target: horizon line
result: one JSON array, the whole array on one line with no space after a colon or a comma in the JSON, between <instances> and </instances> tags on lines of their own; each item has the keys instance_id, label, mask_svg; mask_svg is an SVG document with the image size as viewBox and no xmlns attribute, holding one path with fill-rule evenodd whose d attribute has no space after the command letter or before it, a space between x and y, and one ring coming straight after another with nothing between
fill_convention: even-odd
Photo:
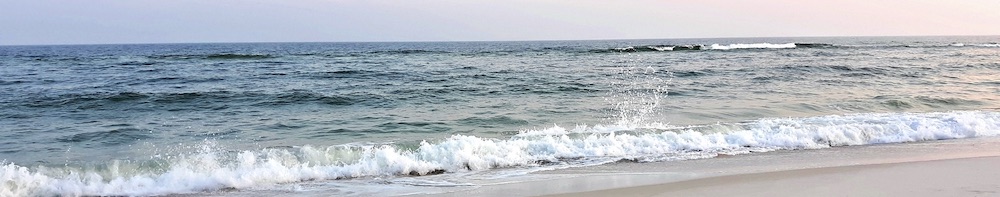
<instances>
[{"instance_id":1,"label":"horizon line","mask_svg":"<svg viewBox=\"0 0 1000 197\"><path fill-rule=\"evenodd\" d=\"M1000 34L968 34L964 35L903 35L849 36L754 36L692 37L660 38L609 38L587 39L537 39L515 40L431 40L422 41L420 40L396 41L300 41L248 41L218 42L209 41L201 42L154 42L142 43L138 42L106 43L65 43L43 44L0 44L0 47L13 46L76 46L99 45L160 45L183 44L268 44L291 43L461 43L490 42L553 42L576 41L616 41L639 40L669 40L692 39L720 39L763 38L838 38L857 37L861 38L866 37L959 37L979 37L1000 36Z\"/></svg>"}]
</instances>

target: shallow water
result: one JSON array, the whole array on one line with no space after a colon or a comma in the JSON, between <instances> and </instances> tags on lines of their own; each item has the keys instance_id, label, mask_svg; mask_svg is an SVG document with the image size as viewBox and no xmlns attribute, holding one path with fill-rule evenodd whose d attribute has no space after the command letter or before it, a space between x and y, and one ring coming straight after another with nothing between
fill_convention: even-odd
<instances>
[{"instance_id":1,"label":"shallow water","mask_svg":"<svg viewBox=\"0 0 1000 197\"><path fill-rule=\"evenodd\" d=\"M725 154L989 136L1000 132L1000 37L863 37L859 38L774 38L517 42L173 44L138 45L0 46L0 126L0 159L7 161L0 176L15 183L4 187L1 194L128 195L151 195L252 189L281 183L339 179L348 185L354 181L444 173L449 175L503 173L600 164L624 159L646 162L707 158Z\"/></svg>"}]
</instances>

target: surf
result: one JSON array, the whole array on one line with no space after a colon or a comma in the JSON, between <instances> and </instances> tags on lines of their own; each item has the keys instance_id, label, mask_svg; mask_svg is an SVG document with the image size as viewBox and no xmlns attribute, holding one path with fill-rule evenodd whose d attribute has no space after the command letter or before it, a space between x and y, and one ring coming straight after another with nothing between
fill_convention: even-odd
<instances>
[{"instance_id":1,"label":"surf","mask_svg":"<svg viewBox=\"0 0 1000 197\"><path fill-rule=\"evenodd\" d=\"M956 111L928 113L871 113L795 118L769 118L746 122L709 125L670 126L655 123L634 125L582 125L569 129L557 125L541 129L527 129L507 138L490 138L462 135L454 135L444 139L423 141L413 148L397 144L365 145L340 145L324 147L302 146L236 152L204 142L201 152L176 155L167 159L139 162L115 161L92 167L27 167L9 163L3 164L1 179L7 182L0 194L6 196L59 195L63 196L120 195L160 195L249 188L266 185L307 181L348 179L377 176L417 176L521 167L529 168L587 163L592 165L623 160L645 162L712 158L721 155L745 154L778 150L796 150L891 143L899 143L992 136L1000 135L1000 113L988 111Z\"/></svg>"}]
</instances>

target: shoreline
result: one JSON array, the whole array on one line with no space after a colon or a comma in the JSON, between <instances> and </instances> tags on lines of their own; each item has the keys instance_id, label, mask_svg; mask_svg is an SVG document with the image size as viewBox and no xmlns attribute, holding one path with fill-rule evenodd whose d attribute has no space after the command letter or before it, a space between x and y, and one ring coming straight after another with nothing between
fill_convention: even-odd
<instances>
[{"instance_id":1,"label":"shoreline","mask_svg":"<svg viewBox=\"0 0 1000 197\"><path fill-rule=\"evenodd\" d=\"M984 137L895 144L882 144L806 150L791 150L735 155L721 155L715 158L645 163L622 162L591 166L535 172L528 175L539 179L480 185L470 188L441 192L414 194L404 196L641 196L899 196L967 196L984 195L967 192L976 191L986 194L1000 193L1000 179L990 180L1000 176L1000 169L995 170L989 169L1000 165L1000 137ZM918 182L929 178L940 181L926 184ZM915 190L915 188L939 189L930 191ZM978 183L991 184L997 187L982 186Z\"/></svg>"},{"instance_id":2,"label":"shoreline","mask_svg":"<svg viewBox=\"0 0 1000 197\"><path fill-rule=\"evenodd\" d=\"M1000 156L979 157L935 160L816 168L711 177L659 184L571 193L565 193L545 196L559 197L564 196L739 196L976 196L1000 194L1000 181L994 177L1000 177L1000 169L995 169L1000 163Z\"/></svg>"}]
</instances>

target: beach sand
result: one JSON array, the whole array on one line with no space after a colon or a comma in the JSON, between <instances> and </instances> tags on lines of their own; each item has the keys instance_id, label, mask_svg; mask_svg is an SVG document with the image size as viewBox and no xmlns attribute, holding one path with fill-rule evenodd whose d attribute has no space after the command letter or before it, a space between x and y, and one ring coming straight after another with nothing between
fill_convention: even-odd
<instances>
[{"instance_id":1,"label":"beach sand","mask_svg":"<svg viewBox=\"0 0 1000 197\"><path fill-rule=\"evenodd\" d=\"M584 192L559 194L550 196L576 196L581 197L596 196L1000 196L1000 157L980 157L957 159L851 166L831 167L723 176L668 183Z\"/></svg>"},{"instance_id":2,"label":"beach sand","mask_svg":"<svg viewBox=\"0 0 1000 197\"><path fill-rule=\"evenodd\" d=\"M623 162L602 165L537 172L527 175L541 177L541 180L483 185L472 189L426 195L431 196L666 196L1000 196L1000 137L934 141L928 142L842 147L812 150L796 150L726 156L706 159L645 163Z\"/></svg>"}]
</instances>

